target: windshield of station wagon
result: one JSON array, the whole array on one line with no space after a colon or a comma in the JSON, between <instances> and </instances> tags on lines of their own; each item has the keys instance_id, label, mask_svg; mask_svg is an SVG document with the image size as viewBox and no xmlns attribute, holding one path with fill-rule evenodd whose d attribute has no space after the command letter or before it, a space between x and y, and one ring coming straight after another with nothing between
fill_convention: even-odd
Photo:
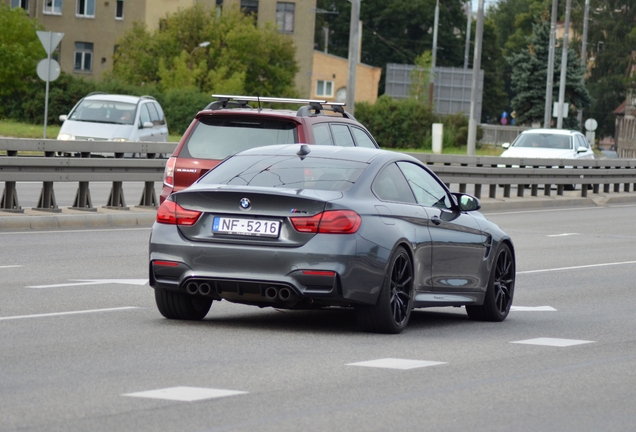
<instances>
[{"instance_id":1,"label":"windshield of station wagon","mask_svg":"<svg viewBox=\"0 0 636 432\"><path fill-rule=\"evenodd\" d=\"M297 156L274 156L251 155L247 156L235 156L225 161L209 172L198 182L204 184L244 185L266 187L282 187L294 189L307 189L344 191L350 189L360 176L366 167L366 163L344 160L309 157L302 159Z\"/></svg>"},{"instance_id":2,"label":"windshield of station wagon","mask_svg":"<svg viewBox=\"0 0 636 432\"><path fill-rule=\"evenodd\" d=\"M125 124L129 125L133 124L135 116L136 104L121 102L98 100L84 100L74 109L69 118L76 121L80 121L115 124Z\"/></svg>"},{"instance_id":3,"label":"windshield of station wagon","mask_svg":"<svg viewBox=\"0 0 636 432\"><path fill-rule=\"evenodd\" d=\"M533 134L522 134L513 142L513 147L532 147L558 149L572 149L570 136L564 135L531 133Z\"/></svg>"},{"instance_id":4,"label":"windshield of station wagon","mask_svg":"<svg viewBox=\"0 0 636 432\"><path fill-rule=\"evenodd\" d=\"M290 144L298 142L298 134L295 122L266 119L239 117L215 116L201 118L190 135L182 151L181 156L204 159L223 159L228 156L250 148L278 144Z\"/></svg>"}]
</instances>

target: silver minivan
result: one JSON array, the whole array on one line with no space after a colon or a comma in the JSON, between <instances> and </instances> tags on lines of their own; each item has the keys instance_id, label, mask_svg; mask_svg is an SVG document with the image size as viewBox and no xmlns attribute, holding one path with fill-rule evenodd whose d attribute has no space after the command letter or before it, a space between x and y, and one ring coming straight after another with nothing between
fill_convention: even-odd
<instances>
[{"instance_id":1,"label":"silver minivan","mask_svg":"<svg viewBox=\"0 0 636 432\"><path fill-rule=\"evenodd\" d=\"M140 96L117 95L101 93L92 93L79 101L68 115L60 115L60 119L63 123L57 138L59 140L120 141L163 142L168 142L168 128L162 108L153 96ZM91 153L106 155L98 151Z\"/></svg>"}]
</instances>

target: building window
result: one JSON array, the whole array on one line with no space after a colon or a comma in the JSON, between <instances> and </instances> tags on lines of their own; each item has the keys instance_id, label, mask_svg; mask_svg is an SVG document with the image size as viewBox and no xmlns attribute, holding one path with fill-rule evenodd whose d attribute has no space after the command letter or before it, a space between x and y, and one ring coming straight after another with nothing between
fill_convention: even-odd
<instances>
[{"instance_id":1,"label":"building window","mask_svg":"<svg viewBox=\"0 0 636 432\"><path fill-rule=\"evenodd\" d=\"M277 5L276 18L276 22L277 28L279 32L286 33L293 33L294 29L294 12L295 4L286 2L278 2Z\"/></svg>"},{"instance_id":2,"label":"building window","mask_svg":"<svg viewBox=\"0 0 636 432\"><path fill-rule=\"evenodd\" d=\"M74 67L74 71L81 72L92 72L93 43L77 42L75 44Z\"/></svg>"},{"instance_id":3,"label":"building window","mask_svg":"<svg viewBox=\"0 0 636 432\"><path fill-rule=\"evenodd\" d=\"M45 0L43 3L43 13L46 14L54 14L61 15L62 13L62 0Z\"/></svg>"},{"instance_id":4,"label":"building window","mask_svg":"<svg viewBox=\"0 0 636 432\"><path fill-rule=\"evenodd\" d=\"M333 81L330 81L318 80L316 84L316 96L333 97Z\"/></svg>"},{"instance_id":5,"label":"building window","mask_svg":"<svg viewBox=\"0 0 636 432\"><path fill-rule=\"evenodd\" d=\"M27 0L11 0L11 7L13 8L17 8L19 7L24 9L28 11L29 9L29 1Z\"/></svg>"},{"instance_id":6,"label":"building window","mask_svg":"<svg viewBox=\"0 0 636 432\"><path fill-rule=\"evenodd\" d=\"M117 0L116 3L115 19L122 19L124 18L123 7L124 9L124 4L123 0Z\"/></svg>"},{"instance_id":7,"label":"building window","mask_svg":"<svg viewBox=\"0 0 636 432\"><path fill-rule=\"evenodd\" d=\"M77 0L77 10L76 15L79 17L95 17L95 0Z\"/></svg>"},{"instance_id":8,"label":"building window","mask_svg":"<svg viewBox=\"0 0 636 432\"><path fill-rule=\"evenodd\" d=\"M241 0L240 7L240 9L244 14L249 15L253 15L255 20L256 21L257 21L258 9L258 0Z\"/></svg>"}]
</instances>

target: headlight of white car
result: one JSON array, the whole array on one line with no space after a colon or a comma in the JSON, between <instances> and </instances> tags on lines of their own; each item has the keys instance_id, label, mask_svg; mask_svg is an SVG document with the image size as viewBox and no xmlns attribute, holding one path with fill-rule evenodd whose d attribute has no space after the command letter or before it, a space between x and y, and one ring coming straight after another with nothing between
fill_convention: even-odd
<instances>
[{"instance_id":1,"label":"headlight of white car","mask_svg":"<svg viewBox=\"0 0 636 432\"><path fill-rule=\"evenodd\" d=\"M73 135L65 133L60 133L57 138L59 140L74 140L75 138Z\"/></svg>"}]
</instances>

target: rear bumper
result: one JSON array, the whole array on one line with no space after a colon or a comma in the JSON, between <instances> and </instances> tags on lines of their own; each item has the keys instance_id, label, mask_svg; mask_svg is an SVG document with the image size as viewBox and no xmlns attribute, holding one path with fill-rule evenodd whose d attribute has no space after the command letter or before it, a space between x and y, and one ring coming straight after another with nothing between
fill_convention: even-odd
<instances>
[{"instance_id":1,"label":"rear bumper","mask_svg":"<svg viewBox=\"0 0 636 432\"><path fill-rule=\"evenodd\" d=\"M368 254L358 250L358 235L318 235L301 247L295 248L284 247L278 248L238 245L223 245L188 241L181 236L175 226L155 224L150 243L150 285L154 288L171 290L241 303L265 306L291 306L304 302L337 305L356 304L375 304L384 276L385 262L370 260Z\"/></svg>"}]
</instances>

